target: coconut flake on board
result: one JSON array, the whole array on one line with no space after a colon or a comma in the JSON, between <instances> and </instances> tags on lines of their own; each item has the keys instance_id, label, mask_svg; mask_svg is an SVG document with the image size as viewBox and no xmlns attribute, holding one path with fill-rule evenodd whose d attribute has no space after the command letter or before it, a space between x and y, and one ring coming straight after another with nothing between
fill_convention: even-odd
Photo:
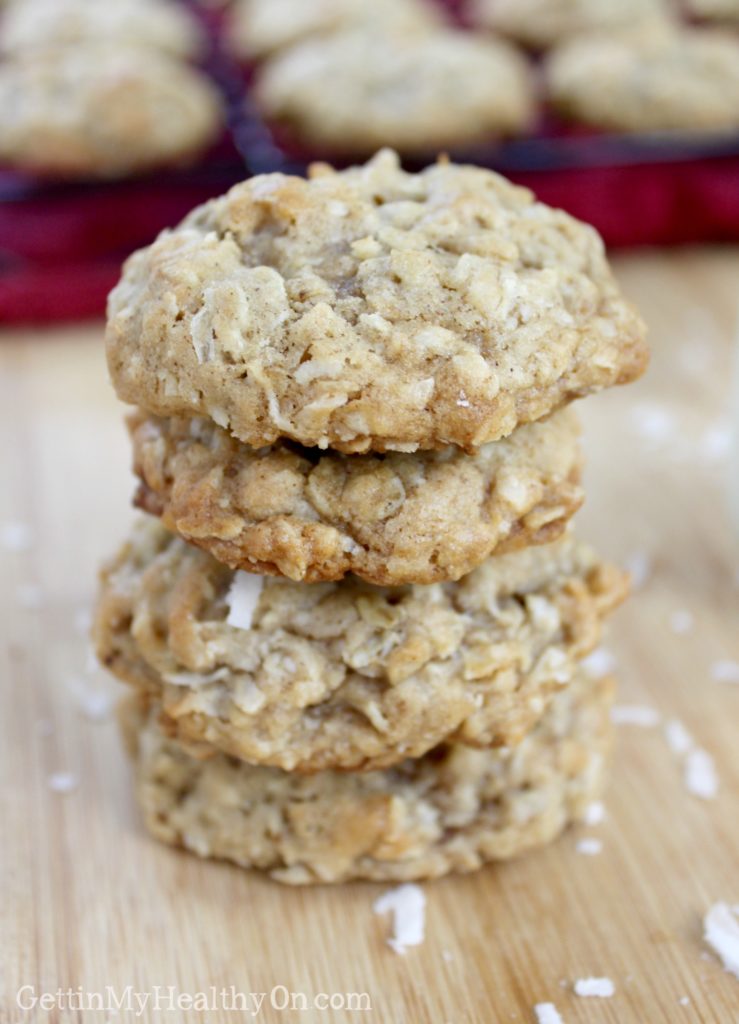
<instances>
[{"instance_id":1,"label":"coconut flake on board","mask_svg":"<svg viewBox=\"0 0 739 1024\"><path fill-rule=\"evenodd\" d=\"M721 683L739 684L739 662L729 659L720 659L713 662L711 666L711 675L714 681Z\"/></svg>"},{"instance_id":2,"label":"coconut flake on board","mask_svg":"<svg viewBox=\"0 0 739 1024\"><path fill-rule=\"evenodd\" d=\"M588 977L575 981L574 990L577 995L583 997L590 997L609 998L613 996L615 992L615 986L612 980L607 977Z\"/></svg>"},{"instance_id":3,"label":"coconut flake on board","mask_svg":"<svg viewBox=\"0 0 739 1024\"><path fill-rule=\"evenodd\" d=\"M554 1004L550 1003L540 1003L535 1005L534 1010L536 1016L537 1024L563 1024L563 1020Z\"/></svg>"},{"instance_id":4,"label":"coconut flake on board","mask_svg":"<svg viewBox=\"0 0 739 1024\"><path fill-rule=\"evenodd\" d=\"M420 945L424 941L425 927L425 893L417 884L407 883L387 891L373 903L373 911L380 916L391 912L393 920L393 931L391 936L387 938L387 943L397 954L404 955L409 947Z\"/></svg>"},{"instance_id":5,"label":"coconut flake on board","mask_svg":"<svg viewBox=\"0 0 739 1024\"><path fill-rule=\"evenodd\" d=\"M32 546L33 540L33 531L30 525L22 522L12 521L7 521L0 524L0 545L8 551L19 552L27 550Z\"/></svg>"},{"instance_id":6,"label":"coconut flake on board","mask_svg":"<svg viewBox=\"0 0 739 1024\"><path fill-rule=\"evenodd\" d=\"M594 837L583 837L576 842L576 849L578 853L589 856L596 856L602 852L603 845L601 839Z\"/></svg>"},{"instance_id":7,"label":"coconut flake on board","mask_svg":"<svg viewBox=\"0 0 739 1024\"><path fill-rule=\"evenodd\" d=\"M660 713L653 707L645 705L629 705L623 704L614 706L611 710L611 721L617 725L632 725L644 728L654 728L660 723L661 719Z\"/></svg>"},{"instance_id":8,"label":"coconut flake on board","mask_svg":"<svg viewBox=\"0 0 739 1024\"><path fill-rule=\"evenodd\" d=\"M726 902L721 901L713 904L704 917L704 940L719 957L725 970L739 978L739 904L732 907Z\"/></svg>"}]
</instances>

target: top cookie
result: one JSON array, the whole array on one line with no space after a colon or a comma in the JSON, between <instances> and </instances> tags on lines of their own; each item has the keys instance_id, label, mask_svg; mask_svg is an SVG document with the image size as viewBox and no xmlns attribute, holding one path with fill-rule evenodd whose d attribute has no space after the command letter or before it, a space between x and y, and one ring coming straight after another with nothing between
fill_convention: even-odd
<instances>
[{"instance_id":1,"label":"top cookie","mask_svg":"<svg viewBox=\"0 0 739 1024\"><path fill-rule=\"evenodd\" d=\"M379 28L415 31L444 23L441 8L432 0L357 0L237 0L232 9L229 24L228 35L231 48L237 55L250 59L263 57L308 38L350 28Z\"/></svg>"},{"instance_id":2,"label":"top cookie","mask_svg":"<svg viewBox=\"0 0 739 1024\"><path fill-rule=\"evenodd\" d=\"M112 41L118 45L145 46L179 57L196 58L205 50L205 40L197 22L185 8L174 0L128 0L111 3L93 3L85 0L15 0L3 15L0 24L0 51L14 57L23 51L40 47L75 44L81 42Z\"/></svg>"},{"instance_id":3,"label":"top cookie","mask_svg":"<svg viewBox=\"0 0 739 1024\"><path fill-rule=\"evenodd\" d=\"M587 31L608 31L625 28L639 28L643 25L672 18L673 12L668 0L470 0L469 13L475 23L506 35L533 49L545 49Z\"/></svg>"},{"instance_id":4,"label":"top cookie","mask_svg":"<svg viewBox=\"0 0 739 1024\"><path fill-rule=\"evenodd\" d=\"M574 398L638 377L647 363L643 321L622 296L609 268L601 240L593 229L534 200L532 194L488 170L440 163L414 175L401 171L396 154L385 150L364 166L337 173L323 164L313 168L310 180L276 174L255 177L192 212L182 224L130 258L110 298L106 342L110 374L120 397L156 415L206 415L249 446L262 447L281 437L344 452L430 449L453 443L470 451L512 432L517 424L537 420Z\"/></svg>"}]
</instances>

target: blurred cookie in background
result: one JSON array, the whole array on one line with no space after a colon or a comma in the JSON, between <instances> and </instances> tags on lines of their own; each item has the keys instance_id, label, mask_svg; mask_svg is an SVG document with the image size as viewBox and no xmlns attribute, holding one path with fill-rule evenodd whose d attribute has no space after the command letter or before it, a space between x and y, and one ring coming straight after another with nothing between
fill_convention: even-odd
<instances>
[{"instance_id":1,"label":"blurred cookie in background","mask_svg":"<svg viewBox=\"0 0 739 1024\"><path fill-rule=\"evenodd\" d=\"M0 161L34 173L67 178L115 178L161 166L193 161L219 137L222 124L220 97L210 80L198 70L154 50L123 47L113 44L92 44L63 48L37 49L0 64Z\"/></svg>"},{"instance_id":2,"label":"blurred cookie in background","mask_svg":"<svg viewBox=\"0 0 739 1024\"><path fill-rule=\"evenodd\" d=\"M739 0L684 0L684 6L687 14L694 18L707 21L739 27Z\"/></svg>"},{"instance_id":3,"label":"blurred cookie in background","mask_svg":"<svg viewBox=\"0 0 739 1024\"><path fill-rule=\"evenodd\" d=\"M336 153L367 154L382 146L390 146L403 153L424 153L476 143L493 136L509 136L525 132L535 118L534 83L527 59L508 43L453 30L444 29L416 34L354 31L308 40L266 62L256 84L256 99L265 117L283 126L298 141Z\"/></svg>"},{"instance_id":4,"label":"blurred cookie in background","mask_svg":"<svg viewBox=\"0 0 739 1024\"><path fill-rule=\"evenodd\" d=\"M235 54L245 59L258 59L311 37L349 29L380 30L423 30L440 25L444 22L442 8L433 0L315 0L234 0L228 30L230 47Z\"/></svg>"},{"instance_id":5,"label":"blurred cookie in background","mask_svg":"<svg viewBox=\"0 0 739 1024\"><path fill-rule=\"evenodd\" d=\"M739 129L739 38L717 30L666 26L637 34L584 36L565 44L550 55L546 71L550 98L557 110L566 116L603 129L628 132L681 131L691 133L725 132Z\"/></svg>"},{"instance_id":6,"label":"blurred cookie in background","mask_svg":"<svg viewBox=\"0 0 739 1024\"><path fill-rule=\"evenodd\" d=\"M467 10L470 19L474 25L501 33L532 49L543 50L583 32L628 28L633 29L647 23L671 19L674 11L667 0L469 0Z\"/></svg>"},{"instance_id":7,"label":"blurred cookie in background","mask_svg":"<svg viewBox=\"0 0 739 1024\"><path fill-rule=\"evenodd\" d=\"M186 59L198 59L206 49L206 40L198 22L185 6L173 0L117 0L113 3L99 3L94 0L10 0L0 20L0 52L7 56L16 56L27 50L52 46L111 41L120 46L147 47Z\"/></svg>"}]
</instances>

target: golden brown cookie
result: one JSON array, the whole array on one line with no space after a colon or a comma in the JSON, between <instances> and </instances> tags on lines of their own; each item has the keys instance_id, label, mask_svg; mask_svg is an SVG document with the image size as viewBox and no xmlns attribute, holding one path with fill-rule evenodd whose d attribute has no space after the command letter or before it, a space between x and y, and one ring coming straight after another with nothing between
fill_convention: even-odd
<instances>
[{"instance_id":1,"label":"golden brown cookie","mask_svg":"<svg viewBox=\"0 0 739 1024\"><path fill-rule=\"evenodd\" d=\"M375 31L379 28L389 31L420 32L443 23L442 7L432 0L320 0L237 0L232 7L228 24L227 38L234 53L246 59L260 58L293 45L307 38L353 28Z\"/></svg>"},{"instance_id":2,"label":"golden brown cookie","mask_svg":"<svg viewBox=\"0 0 739 1024\"><path fill-rule=\"evenodd\" d=\"M200 856L230 860L243 867L263 870L279 881L292 884L345 881L350 879L413 880L475 870L487 862L506 859L551 841L571 822L582 818L589 804L602 793L611 738L609 715L613 686L609 680L590 681L581 677L553 700L541 722L516 747L482 751L455 744L439 747L417 760L407 760L391 769L366 773L323 772L309 777L248 765L220 754L204 760L196 758L158 728L156 708L149 714L132 702L125 711L124 726L135 761L138 798L147 828L159 840L188 849Z\"/></svg>"},{"instance_id":3,"label":"golden brown cookie","mask_svg":"<svg viewBox=\"0 0 739 1024\"><path fill-rule=\"evenodd\" d=\"M258 450L247 447L207 419L163 419L140 413L130 418L135 470L141 481L135 503L161 518L166 527L206 550L232 568L279 575L310 582L336 580L351 572L374 584L431 583L459 579L491 555L557 539L581 503L579 425L574 410L565 409L538 423L521 426L509 437L482 447L475 456L455 448L412 454L393 453L348 456L280 443Z\"/></svg>"},{"instance_id":4,"label":"golden brown cookie","mask_svg":"<svg viewBox=\"0 0 739 1024\"><path fill-rule=\"evenodd\" d=\"M539 420L572 399L638 377L647 363L643 324L614 281L598 233L564 213L535 202L531 193L484 169L440 163L414 175L401 171L396 154L384 151L366 165L340 172L318 165L309 180L277 174L254 177L191 213L182 224L127 260L121 281L111 294L106 339L109 369L119 397L159 416L205 416L253 448L272 444L279 438L345 452L432 449L455 444L469 451L511 433L518 424Z\"/></svg>"},{"instance_id":5,"label":"golden brown cookie","mask_svg":"<svg viewBox=\"0 0 739 1024\"><path fill-rule=\"evenodd\" d=\"M581 37L553 52L548 64L547 76L552 102L563 115L606 129L628 132L679 131L685 133L713 133L739 131L739 37L715 30L685 27L663 29L637 34Z\"/></svg>"},{"instance_id":6,"label":"golden brown cookie","mask_svg":"<svg viewBox=\"0 0 739 1024\"><path fill-rule=\"evenodd\" d=\"M420 33L374 31L343 32L308 40L277 55L264 65L256 83L256 100L266 118L286 128L292 137L320 152L368 156L381 146L391 146L402 153L437 154L440 150L460 148L497 137L520 134L529 129L535 113L532 72L525 57L507 42L451 29Z\"/></svg>"},{"instance_id":7,"label":"golden brown cookie","mask_svg":"<svg viewBox=\"0 0 739 1024\"><path fill-rule=\"evenodd\" d=\"M491 29L534 49L545 49L570 39L585 32L599 31L608 32L621 29L632 29L639 31L646 26L674 19L675 12L668 0L469 0L467 9L471 20L478 26Z\"/></svg>"},{"instance_id":8,"label":"golden brown cookie","mask_svg":"<svg viewBox=\"0 0 739 1024\"><path fill-rule=\"evenodd\" d=\"M150 694L161 707L166 728L183 739L207 744L245 760L303 772L382 767L420 755L447 739L481 747L517 742L541 715L554 694L571 682L577 661L599 643L603 618L626 595L626 575L568 536L555 543L490 559L460 582L417 587L377 588L349 576L339 583L310 585L234 572L165 531L155 520L140 521L131 538L104 573L94 632L98 657L116 676Z\"/></svg>"},{"instance_id":9,"label":"golden brown cookie","mask_svg":"<svg viewBox=\"0 0 739 1024\"><path fill-rule=\"evenodd\" d=\"M54 46L76 46L81 43L113 44L138 48L153 48L177 57L194 60L204 52L206 41L196 20L183 5L175 0L114 0L110 2L97 2L89 0L17 0L9 5L0 22L0 52L8 56L17 56L23 51Z\"/></svg>"},{"instance_id":10,"label":"golden brown cookie","mask_svg":"<svg viewBox=\"0 0 739 1024\"><path fill-rule=\"evenodd\" d=\"M218 92L200 71L157 51L107 44L86 44L28 52L0 64L0 160L31 172L71 178L115 178L161 166L192 161L213 143L221 131L221 110Z\"/></svg>"}]
</instances>

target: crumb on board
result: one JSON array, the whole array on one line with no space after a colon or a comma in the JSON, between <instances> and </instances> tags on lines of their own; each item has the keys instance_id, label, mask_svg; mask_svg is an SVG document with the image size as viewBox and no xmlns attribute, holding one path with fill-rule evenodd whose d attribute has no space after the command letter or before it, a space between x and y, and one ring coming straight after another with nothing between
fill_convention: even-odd
<instances>
[{"instance_id":1,"label":"crumb on board","mask_svg":"<svg viewBox=\"0 0 739 1024\"><path fill-rule=\"evenodd\" d=\"M611 998L615 992L615 986L612 980L607 977L588 977L576 980L574 990L577 995L583 997Z\"/></svg>"},{"instance_id":2,"label":"crumb on board","mask_svg":"<svg viewBox=\"0 0 739 1024\"><path fill-rule=\"evenodd\" d=\"M666 740L672 752L678 755L683 755L687 753L695 746L693 738L680 720L676 719L671 719L665 723L664 731Z\"/></svg>"},{"instance_id":3,"label":"crumb on board","mask_svg":"<svg viewBox=\"0 0 739 1024\"><path fill-rule=\"evenodd\" d=\"M617 725L632 725L644 728L653 728L660 724L661 716L657 709L647 705L632 705L622 704L613 706L611 713L611 721Z\"/></svg>"},{"instance_id":4,"label":"crumb on board","mask_svg":"<svg viewBox=\"0 0 739 1024\"><path fill-rule=\"evenodd\" d=\"M716 797L718 790L718 780L713 757L705 750L697 746L691 734L679 719L670 719L665 723L664 732L668 745L673 753L683 760L684 781L688 792L701 799L709 800Z\"/></svg>"},{"instance_id":5,"label":"crumb on board","mask_svg":"<svg viewBox=\"0 0 739 1024\"><path fill-rule=\"evenodd\" d=\"M584 824L588 826L594 826L602 823L605 817L605 806L602 801L592 801L586 808L582 819Z\"/></svg>"},{"instance_id":6,"label":"crumb on board","mask_svg":"<svg viewBox=\"0 0 739 1024\"><path fill-rule=\"evenodd\" d=\"M630 575L631 581L632 589L636 591L643 588L652 574L653 568L652 557L645 551L634 551L625 559L624 566Z\"/></svg>"},{"instance_id":7,"label":"crumb on board","mask_svg":"<svg viewBox=\"0 0 739 1024\"><path fill-rule=\"evenodd\" d=\"M596 679L607 675L615 670L617 663L615 656L607 647L600 647L595 649L592 653L582 660L581 666L590 677Z\"/></svg>"},{"instance_id":8,"label":"crumb on board","mask_svg":"<svg viewBox=\"0 0 739 1024\"><path fill-rule=\"evenodd\" d=\"M240 570L236 570L226 599L229 609L227 620L227 624L235 628L247 630L251 628L254 614L263 585L263 577Z\"/></svg>"},{"instance_id":9,"label":"crumb on board","mask_svg":"<svg viewBox=\"0 0 739 1024\"><path fill-rule=\"evenodd\" d=\"M732 434L729 424L717 422L705 430L700 440L700 450L703 457L709 461L719 462L727 458L731 452Z\"/></svg>"},{"instance_id":10,"label":"crumb on board","mask_svg":"<svg viewBox=\"0 0 739 1024\"><path fill-rule=\"evenodd\" d=\"M396 953L404 955L409 947L420 945L424 941L425 925L425 893L417 884L407 883L387 891L374 902L373 909L377 915L392 914L393 922L393 934L387 939L387 943Z\"/></svg>"},{"instance_id":11,"label":"crumb on board","mask_svg":"<svg viewBox=\"0 0 739 1024\"><path fill-rule=\"evenodd\" d=\"M76 788L78 784L78 779L73 773L66 771L57 771L48 776L48 785L51 790L58 793L66 793L70 792Z\"/></svg>"},{"instance_id":12,"label":"crumb on board","mask_svg":"<svg viewBox=\"0 0 739 1024\"><path fill-rule=\"evenodd\" d=\"M694 616L688 609L677 609L671 614L669 622L670 628L672 632L678 635L683 635L689 633L692 629L694 625Z\"/></svg>"},{"instance_id":13,"label":"crumb on board","mask_svg":"<svg viewBox=\"0 0 739 1024\"><path fill-rule=\"evenodd\" d=\"M595 837L583 837L576 842L576 849L578 853L588 856L596 856L602 852L603 845L601 840Z\"/></svg>"},{"instance_id":14,"label":"crumb on board","mask_svg":"<svg viewBox=\"0 0 739 1024\"><path fill-rule=\"evenodd\" d=\"M33 531L29 524L18 521L5 521L0 524L0 545L8 551L21 552L29 549L33 543Z\"/></svg>"},{"instance_id":15,"label":"crumb on board","mask_svg":"<svg viewBox=\"0 0 739 1024\"><path fill-rule=\"evenodd\" d=\"M563 1024L562 1018L554 1004L550 1002L546 1003L535 1004L534 1011L536 1015L537 1024Z\"/></svg>"},{"instance_id":16,"label":"crumb on board","mask_svg":"<svg viewBox=\"0 0 739 1024\"><path fill-rule=\"evenodd\" d=\"M739 910L737 906L731 907L728 903L721 901L712 905L704 917L704 940L719 957L725 970L739 978Z\"/></svg>"},{"instance_id":17,"label":"crumb on board","mask_svg":"<svg viewBox=\"0 0 739 1024\"><path fill-rule=\"evenodd\" d=\"M713 757L706 751L701 748L695 747L687 752L684 768L684 777L686 787L691 794L701 799L710 800L716 797L718 790L718 780Z\"/></svg>"},{"instance_id":18,"label":"crumb on board","mask_svg":"<svg viewBox=\"0 0 739 1024\"><path fill-rule=\"evenodd\" d=\"M674 412L655 402L642 402L634 406L631 413L632 422L636 431L644 440L656 445L667 443L671 441L679 431L679 420Z\"/></svg>"},{"instance_id":19,"label":"crumb on board","mask_svg":"<svg viewBox=\"0 0 739 1024\"><path fill-rule=\"evenodd\" d=\"M107 720L111 715L113 707L113 702L110 696L102 691L94 690L88 690L83 692L79 692L77 697L80 710L84 717L93 722L101 722Z\"/></svg>"},{"instance_id":20,"label":"crumb on board","mask_svg":"<svg viewBox=\"0 0 739 1024\"><path fill-rule=\"evenodd\" d=\"M720 659L713 662L711 666L711 675L714 681L722 683L726 683L739 684L739 662L731 659Z\"/></svg>"}]
</instances>

